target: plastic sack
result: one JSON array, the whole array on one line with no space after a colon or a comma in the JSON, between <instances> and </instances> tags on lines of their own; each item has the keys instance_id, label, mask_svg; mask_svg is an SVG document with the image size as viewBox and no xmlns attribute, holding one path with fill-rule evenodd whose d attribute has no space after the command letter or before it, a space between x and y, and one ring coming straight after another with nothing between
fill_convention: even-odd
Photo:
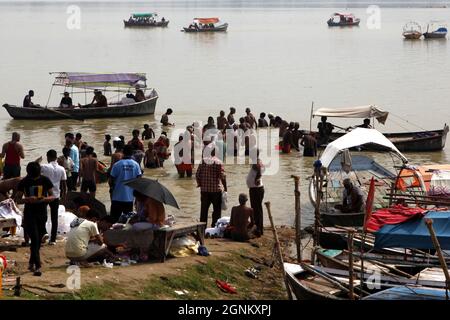
<instances>
[{"instance_id":1,"label":"plastic sack","mask_svg":"<svg viewBox=\"0 0 450 320\"><path fill-rule=\"evenodd\" d=\"M60 205L58 209L58 223L57 234L60 235L65 235L69 233L70 229L70 224L77 216L74 214L70 212L66 212L64 206ZM51 232L51 217L49 213L46 225L46 229L48 234L52 233Z\"/></svg>"},{"instance_id":2,"label":"plastic sack","mask_svg":"<svg viewBox=\"0 0 450 320\"><path fill-rule=\"evenodd\" d=\"M222 201L221 208L222 210L226 210L228 209L228 205L227 192L223 191L225 192L222 192Z\"/></svg>"}]
</instances>

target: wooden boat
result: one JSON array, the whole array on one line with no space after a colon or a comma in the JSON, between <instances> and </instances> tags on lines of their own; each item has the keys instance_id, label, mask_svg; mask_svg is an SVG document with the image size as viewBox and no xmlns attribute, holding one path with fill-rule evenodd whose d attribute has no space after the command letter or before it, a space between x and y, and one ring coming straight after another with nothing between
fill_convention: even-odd
<instances>
[{"instance_id":1,"label":"wooden boat","mask_svg":"<svg viewBox=\"0 0 450 320\"><path fill-rule=\"evenodd\" d=\"M404 27L403 28L403 36L405 39L412 40L416 40L421 38L422 36L422 31L421 27L417 22L411 21L407 23L406 23Z\"/></svg>"},{"instance_id":2,"label":"wooden boat","mask_svg":"<svg viewBox=\"0 0 450 320\"><path fill-rule=\"evenodd\" d=\"M363 225L365 212L349 213L344 213L334 208L336 204L341 204L343 191L342 181L346 178L350 178L361 190L366 197L366 195L371 177L375 177L377 181L376 186L376 194L380 196L376 200L375 204L382 207L386 201L381 196L386 194L386 190L396 178L396 175L385 168L370 158L362 155L351 155L347 150L349 159L351 159L351 168L347 173L343 170L340 156L335 157L327 167L327 173L324 179L320 209L321 224L325 227L334 226L350 226L357 227ZM309 195L311 203L315 208L316 202L315 178L311 178L309 186Z\"/></svg>"},{"instance_id":3,"label":"wooden boat","mask_svg":"<svg viewBox=\"0 0 450 320\"><path fill-rule=\"evenodd\" d=\"M407 286L400 286L387 289L374 294L363 298L362 300L446 300L446 290L433 288L413 286L412 284Z\"/></svg>"},{"instance_id":4,"label":"wooden boat","mask_svg":"<svg viewBox=\"0 0 450 320\"><path fill-rule=\"evenodd\" d=\"M228 23L222 23L219 18L194 18L193 23L192 23L187 27L183 27L183 31L188 33L205 32L226 32L228 27Z\"/></svg>"},{"instance_id":5,"label":"wooden boat","mask_svg":"<svg viewBox=\"0 0 450 320\"><path fill-rule=\"evenodd\" d=\"M24 108L20 106L6 104L2 105L13 119L30 119L45 120L68 119L75 119L79 120L99 118L129 117L153 114L155 111L158 95L154 89L147 95L145 95L146 99L137 103L132 99L125 99L124 102L109 103L107 107L84 107L62 108L42 107L37 105L31 108ZM102 74L72 73L60 72L56 74L54 86L61 86L75 88L83 88L87 90L92 90L96 87L103 88L111 87L116 88L122 88L113 90L114 93L122 92L124 95L128 93L130 89L139 86L143 91L147 90L145 83L146 78L144 74Z\"/></svg>"},{"instance_id":6,"label":"wooden boat","mask_svg":"<svg viewBox=\"0 0 450 320\"><path fill-rule=\"evenodd\" d=\"M427 31L423 34L426 40L427 39L445 39L448 31L446 24L435 21L434 22L430 22L427 26Z\"/></svg>"},{"instance_id":7,"label":"wooden boat","mask_svg":"<svg viewBox=\"0 0 450 320\"><path fill-rule=\"evenodd\" d=\"M294 294L297 300L345 300L347 297L346 293L337 286L303 269L300 265L285 263L284 266L288 283Z\"/></svg>"},{"instance_id":8,"label":"wooden boat","mask_svg":"<svg viewBox=\"0 0 450 320\"><path fill-rule=\"evenodd\" d=\"M355 17L353 14L334 13L329 19L327 23L329 27L334 27L338 26L339 27L354 26L358 26L360 22L360 19Z\"/></svg>"},{"instance_id":9,"label":"wooden boat","mask_svg":"<svg viewBox=\"0 0 450 320\"><path fill-rule=\"evenodd\" d=\"M123 20L125 28L126 27L167 27L169 23L170 22L163 17L160 21L156 21L155 18L159 15L156 13L133 13L128 20Z\"/></svg>"},{"instance_id":10,"label":"wooden boat","mask_svg":"<svg viewBox=\"0 0 450 320\"><path fill-rule=\"evenodd\" d=\"M391 141L397 148L400 152L422 152L439 151L445 148L446 138L449 131L449 126L445 123L443 129L434 130L392 133L383 133L383 135ZM312 117L319 116L345 118L366 118L374 120L375 119L384 124L387 119L389 113L372 104L368 106L342 108L321 108L311 113ZM334 126L345 131L341 132L332 132L327 143L334 141L353 129L352 127L346 128L341 128L335 125ZM383 151L388 150L383 146L370 144L366 144L360 149L375 151ZM319 141L319 147L326 147L327 142Z\"/></svg>"}]
</instances>

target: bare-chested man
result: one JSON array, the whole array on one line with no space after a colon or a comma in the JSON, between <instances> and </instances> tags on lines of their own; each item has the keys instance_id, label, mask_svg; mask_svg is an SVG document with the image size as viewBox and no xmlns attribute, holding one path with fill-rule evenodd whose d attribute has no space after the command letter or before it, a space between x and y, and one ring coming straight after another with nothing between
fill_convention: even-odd
<instances>
[{"instance_id":1,"label":"bare-chested man","mask_svg":"<svg viewBox=\"0 0 450 320\"><path fill-rule=\"evenodd\" d=\"M81 193L85 193L89 192L95 199L96 187L96 173L97 169L98 161L94 156L93 158L94 148L92 147L87 147L86 152L86 156L80 162L80 167L81 189Z\"/></svg>"}]
</instances>

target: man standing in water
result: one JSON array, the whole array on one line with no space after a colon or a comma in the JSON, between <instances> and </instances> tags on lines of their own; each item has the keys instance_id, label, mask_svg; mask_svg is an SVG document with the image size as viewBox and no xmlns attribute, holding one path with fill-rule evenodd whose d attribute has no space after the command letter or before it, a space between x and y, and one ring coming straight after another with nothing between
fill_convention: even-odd
<instances>
[{"instance_id":1,"label":"man standing in water","mask_svg":"<svg viewBox=\"0 0 450 320\"><path fill-rule=\"evenodd\" d=\"M235 123L234 114L236 113L236 109L234 107L230 107L230 111L227 117L227 120L229 125L233 125Z\"/></svg>"},{"instance_id":2,"label":"man standing in water","mask_svg":"<svg viewBox=\"0 0 450 320\"><path fill-rule=\"evenodd\" d=\"M225 116L225 112L222 110L221 109L219 117L217 117L217 129L221 131L225 130L226 129L228 125L228 121L226 117Z\"/></svg>"},{"instance_id":3,"label":"man standing in water","mask_svg":"<svg viewBox=\"0 0 450 320\"><path fill-rule=\"evenodd\" d=\"M166 113L162 115L160 122L163 126L170 126L175 125L169 122L169 117L167 117L173 113L173 110L170 108L169 107L166 111Z\"/></svg>"},{"instance_id":4,"label":"man standing in water","mask_svg":"<svg viewBox=\"0 0 450 320\"><path fill-rule=\"evenodd\" d=\"M16 132L12 132L12 141L8 142L3 145L2 150L0 157L4 159L3 179L7 179L11 178L20 177L21 169L20 163L20 159L24 159L24 150L22 145L20 142L20 134Z\"/></svg>"}]
</instances>

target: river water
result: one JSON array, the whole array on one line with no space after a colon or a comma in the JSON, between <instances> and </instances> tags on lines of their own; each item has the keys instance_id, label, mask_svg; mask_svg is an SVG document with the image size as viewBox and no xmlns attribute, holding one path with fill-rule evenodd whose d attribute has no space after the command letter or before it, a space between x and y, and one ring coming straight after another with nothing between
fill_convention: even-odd
<instances>
[{"instance_id":1,"label":"river water","mask_svg":"<svg viewBox=\"0 0 450 320\"><path fill-rule=\"evenodd\" d=\"M361 27L344 29L327 27L326 21L335 8L307 8L298 1L266 2L217 1L177 2L158 2L150 3L80 3L80 29L69 29L67 25L69 3L0 3L0 103L20 104L28 89L35 89L35 103L46 105L52 82L50 71L118 72L146 72L149 80L148 84L157 89L159 96L155 116L121 119L88 120L82 123L75 121L30 121L12 120L4 110L0 110L0 137L6 142L14 130L21 133L27 160L32 160L42 155L50 148L61 149L66 131L81 132L85 140L101 154L104 134L131 136L131 130L149 122L158 135L161 131L158 119L168 106L175 110L171 119L179 129L196 121L205 122L209 115L217 117L219 110L235 106L240 116L249 105L255 113L272 112L290 121L298 121L303 129L309 129L311 104L317 107L339 107L375 104L391 112L386 125L376 126L382 131L426 130L442 128L449 119L450 83L450 46L446 40L428 41L404 41L401 34L404 23L414 20L424 25L430 20L450 20L450 8L381 8L379 29L367 28L367 21L371 19L364 6L348 10L362 19ZM294 203L292 174L301 175L302 205L304 224L311 223L312 215L307 193L308 177L312 170L312 159L303 159L297 152L281 156L278 174L264 177L266 200L271 201L276 224L292 224ZM180 219L197 219L199 215L199 193L194 180L178 179L175 167L169 163L163 170L144 171L146 176L157 178L175 193L182 209L178 211L168 210ZM185 34L179 30L197 16L218 16L229 23L229 32L212 34ZM130 13L156 11L171 22L166 29L125 29L122 22ZM229 186L229 199L234 203L239 193L246 191L245 177L249 169L248 165L235 165L226 167ZM441 152L406 154L412 163L448 163L450 147ZM384 154L371 154L385 166L392 166L391 157ZM49 105L57 104L61 96L55 88ZM107 203L109 198L104 184L98 197ZM343 126L360 122L336 119L333 123ZM85 103L83 95L75 98L75 102ZM312 126L316 127L318 119L313 119Z\"/></svg>"}]
</instances>

